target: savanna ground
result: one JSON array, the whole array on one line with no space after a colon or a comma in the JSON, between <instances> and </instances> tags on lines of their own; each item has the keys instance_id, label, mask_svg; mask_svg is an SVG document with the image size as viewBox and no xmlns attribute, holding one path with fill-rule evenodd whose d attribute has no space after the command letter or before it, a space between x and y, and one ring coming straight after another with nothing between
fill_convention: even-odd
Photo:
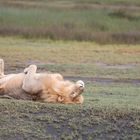
<instances>
[{"instance_id":1,"label":"savanna ground","mask_svg":"<svg viewBox=\"0 0 140 140\"><path fill-rule=\"evenodd\" d=\"M140 0L58 0L0 0L0 58L5 59L5 74L12 73L22 72L25 67L31 64L37 64L39 72L45 71L58 72L62 74L67 79L75 81L80 79L84 81L86 86L84 94L85 100L84 105L70 105L52 104L18 100L0 99L0 140L35 140L42 139L60 140L58 139L76 140L80 139L87 140L125 140L140 140L140 44ZM121 44L116 45L112 43Z\"/></svg>"},{"instance_id":2,"label":"savanna ground","mask_svg":"<svg viewBox=\"0 0 140 140\"><path fill-rule=\"evenodd\" d=\"M63 41L55 41L42 39L26 39L6 37L0 37L0 55L5 61L5 68L6 74L11 73L22 72L24 68L30 64L34 64L38 65L38 71L46 71L59 72L67 79L73 80L82 79L86 85L86 89L84 93L85 101L83 105L71 105L47 104L35 102L16 100L0 99L0 139L5 140L40 139L82 139L86 140L93 139L108 139L106 140L115 139L140 139L140 79L139 75L140 71L140 45L101 45L91 42Z\"/></svg>"}]
</instances>

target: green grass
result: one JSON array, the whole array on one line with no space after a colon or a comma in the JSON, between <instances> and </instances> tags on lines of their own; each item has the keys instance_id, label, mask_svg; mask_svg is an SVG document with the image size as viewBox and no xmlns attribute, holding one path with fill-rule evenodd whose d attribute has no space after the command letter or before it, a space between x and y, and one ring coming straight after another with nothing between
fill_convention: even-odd
<instances>
[{"instance_id":1,"label":"green grass","mask_svg":"<svg viewBox=\"0 0 140 140\"><path fill-rule=\"evenodd\" d=\"M1 26L11 26L15 28L34 28L32 29L39 28L45 28L43 29L53 28L66 30L75 30L75 28L78 32L81 28L81 31L90 32L90 31L95 32L103 31L114 32L124 32L129 31L130 26L131 28L130 32L131 31L137 31L139 28L139 22L140 24L139 16L137 20L133 20L130 22L127 18L125 19L110 16L110 14L114 12L111 10L101 10L103 9L95 10L74 10L70 10L64 11L66 10L48 9L29 9L11 8L3 7L0 12L1 24ZM135 15L132 12L132 19ZM129 13L131 17L131 12Z\"/></svg>"},{"instance_id":2,"label":"green grass","mask_svg":"<svg viewBox=\"0 0 140 140\"><path fill-rule=\"evenodd\" d=\"M132 2L128 1L121 0L123 1L99 1L103 4L98 3L97 5L97 1L89 1L83 2L82 0L74 1L68 1L70 0L62 1L33 1L23 1L16 1L12 2L10 1L4 2L6 1L1 1L0 12L0 35L17 35L27 37L41 37L54 39L73 40L90 40L100 42L121 42L134 43L139 42L139 29L140 21L139 6L139 2L140 1L136 0ZM131 4L135 4L135 8L131 8ZM118 3L123 3L120 5L115 5ZM112 3L114 5L107 5ZM124 8L125 5L129 5Z\"/></svg>"},{"instance_id":3,"label":"green grass","mask_svg":"<svg viewBox=\"0 0 140 140\"><path fill-rule=\"evenodd\" d=\"M72 105L52 104L18 100L0 99L0 139L4 140L11 139L11 140L18 139L22 140L26 139L29 140L48 139L53 140L58 139L68 140L79 139L89 140L98 139L102 140L119 139L139 139L140 133L140 82L135 80L139 80L140 66L140 45L100 45L92 42L62 41L56 41L41 39L27 39L11 37L0 37L0 58L5 59L5 69L6 73L15 73L23 71L24 68L30 64L37 64L40 71L47 71L58 72L65 76L72 77L73 81L77 79L84 78L85 86L85 91L83 95L85 99L84 105ZM97 80L91 80L88 78L97 78ZM104 81L108 79L112 81Z\"/></svg>"},{"instance_id":4,"label":"green grass","mask_svg":"<svg viewBox=\"0 0 140 140\"><path fill-rule=\"evenodd\" d=\"M87 87L85 95L86 100L85 101L85 105L88 106L94 106L102 108L107 106L108 107L116 108L120 109L120 110L125 108L126 109L140 109L140 105L139 101L140 97L140 84L136 85L127 84L121 83L109 83L111 84L103 83L95 83L97 82L92 83L88 82L90 83L87 83Z\"/></svg>"},{"instance_id":5,"label":"green grass","mask_svg":"<svg viewBox=\"0 0 140 140\"><path fill-rule=\"evenodd\" d=\"M140 65L140 45L103 45L101 46L92 42L84 42L58 41L54 42L50 40L37 40L33 39L27 40L28 39L4 38L0 38L0 56L5 60L6 70L8 71L9 68L14 71L23 69L30 64L36 63L41 70L46 70L54 72L59 72L66 76L79 76L86 77L84 76L93 77L99 77L119 79L122 78L132 79L137 78L139 79Z\"/></svg>"}]
</instances>

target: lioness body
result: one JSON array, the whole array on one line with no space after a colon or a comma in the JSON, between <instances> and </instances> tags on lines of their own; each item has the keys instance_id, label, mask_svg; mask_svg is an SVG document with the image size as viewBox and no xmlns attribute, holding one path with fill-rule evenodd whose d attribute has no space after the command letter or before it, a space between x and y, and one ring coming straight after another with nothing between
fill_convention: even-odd
<instances>
[{"instance_id":1,"label":"lioness body","mask_svg":"<svg viewBox=\"0 0 140 140\"><path fill-rule=\"evenodd\" d=\"M2 73L1 72L0 83L0 94L2 94L10 96L17 99L40 100L38 101L49 102L58 103L56 102L63 103L83 103L84 98L83 97L81 94L83 91L83 87L80 86L80 82L74 83L69 81L65 81L62 76L63 75L58 74L42 73L36 73L37 67L34 65L32 65L25 69L24 73L14 74L5 75Z\"/></svg>"},{"instance_id":2,"label":"lioness body","mask_svg":"<svg viewBox=\"0 0 140 140\"><path fill-rule=\"evenodd\" d=\"M22 89L23 80L25 76L25 74L23 73L19 73L21 74L14 74L7 76L4 77L0 79L1 82L2 80L0 87L0 94L8 95L14 98L19 99L28 99L29 97L27 93Z\"/></svg>"}]
</instances>

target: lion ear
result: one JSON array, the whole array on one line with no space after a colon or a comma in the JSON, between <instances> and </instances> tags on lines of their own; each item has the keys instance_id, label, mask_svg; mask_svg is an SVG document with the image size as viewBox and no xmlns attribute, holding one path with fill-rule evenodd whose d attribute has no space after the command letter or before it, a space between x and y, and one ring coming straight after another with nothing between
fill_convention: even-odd
<instances>
[{"instance_id":1,"label":"lion ear","mask_svg":"<svg viewBox=\"0 0 140 140\"><path fill-rule=\"evenodd\" d=\"M57 100L59 101L57 102L61 102L64 101L64 97L60 96L59 96Z\"/></svg>"}]
</instances>

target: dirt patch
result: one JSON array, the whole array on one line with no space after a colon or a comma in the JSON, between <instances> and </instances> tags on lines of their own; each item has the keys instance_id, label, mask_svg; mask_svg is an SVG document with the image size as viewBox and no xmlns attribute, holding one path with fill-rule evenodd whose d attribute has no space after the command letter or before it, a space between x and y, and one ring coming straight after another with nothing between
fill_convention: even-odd
<instances>
[{"instance_id":1,"label":"dirt patch","mask_svg":"<svg viewBox=\"0 0 140 140\"><path fill-rule=\"evenodd\" d=\"M74 80L72 81L82 80L86 82L90 82L95 83L93 82L104 83L108 84L113 83L123 83L136 84L140 84L140 79L120 79L106 78L92 77L80 77L66 76L65 79Z\"/></svg>"},{"instance_id":2,"label":"dirt patch","mask_svg":"<svg viewBox=\"0 0 140 140\"><path fill-rule=\"evenodd\" d=\"M140 65L136 64L124 64L118 65L120 64L114 65L109 65L105 63L99 62L95 64L97 65L96 66L102 67L105 68L118 69L132 69L137 67L138 66Z\"/></svg>"}]
</instances>

